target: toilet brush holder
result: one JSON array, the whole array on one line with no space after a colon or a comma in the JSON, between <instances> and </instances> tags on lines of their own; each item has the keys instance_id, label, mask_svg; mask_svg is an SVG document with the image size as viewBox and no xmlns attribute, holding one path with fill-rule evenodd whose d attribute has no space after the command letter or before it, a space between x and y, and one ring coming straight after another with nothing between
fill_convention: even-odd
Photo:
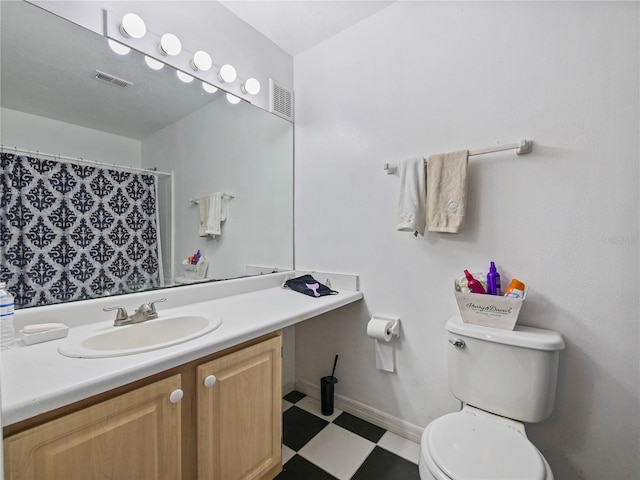
<instances>
[{"instance_id":1,"label":"toilet brush holder","mask_svg":"<svg viewBox=\"0 0 640 480\"><path fill-rule=\"evenodd\" d=\"M330 376L321 377L321 411L322 415L329 416L333 414L334 408L334 395L335 385L338 381L335 376L335 372L339 355L335 355L332 372Z\"/></svg>"},{"instance_id":2,"label":"toilet brush holder","mask_svg":"<svg viewBox=\"0 0 640 480\"><path fill-rule=\"evenodd\" d=\"M334 410L334 390L335 385L338 381L336 377L332 376L326 376L321 378L321 411L322 415L329 416L333 414Z\"/></svg>"}]
</instances>

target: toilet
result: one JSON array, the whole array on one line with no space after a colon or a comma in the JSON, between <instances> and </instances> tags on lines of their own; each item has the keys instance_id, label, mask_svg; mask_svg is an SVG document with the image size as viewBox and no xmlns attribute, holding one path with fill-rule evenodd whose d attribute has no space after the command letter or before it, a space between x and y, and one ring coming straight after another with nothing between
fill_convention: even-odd
<instances>
[{"instance_id":1,"label":"toilet","mask_svg":"<svg viewBox=\"0 0 640 480\"><path fill-rule=\"evenodd\" d=\"M523 326L518 326L512 331L463 323L460 316L447 320L448 342L448 374L450 388L454 396L462 402L462 410L435 419L426 427L421 438L419 468L420 480L553 480L554 476L545 458L527 438L524 424L540 422L550 415L554 406L559 353L564 347L563 338L558 332Z\"/></svg>"}]
</instances>

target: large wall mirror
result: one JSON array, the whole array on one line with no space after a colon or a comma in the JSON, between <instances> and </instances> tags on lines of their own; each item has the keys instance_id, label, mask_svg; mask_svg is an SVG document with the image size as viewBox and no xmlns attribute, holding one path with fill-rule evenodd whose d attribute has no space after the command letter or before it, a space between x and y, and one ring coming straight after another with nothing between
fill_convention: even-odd
<instances>
[{"instance_id":1,"label":"large wall mirror","mask_svg":"<svg viewBox=\"0 0 640 480\"><path fill-rule=\"evenodd\" d=\"M151 68L141 53L115 54L107 44L107 39L24 1L1 3L1 63L2 223L2 257L0 264L0 281L7 281L19 308L205 281L217 281L293 268L293 124L244 101L231 105L222 90L210 94L196 78L185 84L171 67ZM50 223L78 221L69 239L62 239ZM80 159L169 173L165 175L106 165L87 164ZM197 252L206 260L196 269L182 263ZM220 232L202 231L201 221L208 222L212 219ZM143 244L157 247L157 259L141 251ZM137 193L142 184L155 192L153 198ZM17 198L17 186L23 188L22 199ZM154 278L148 282L140 279L149 273ZM106 282L100 274L117 276ZM153 213L153 221L141 215L146 212ZM17 239L16 228L22 228L21 237ZM104 256L102 265L93 261Z\"/></svg>"}]
</instances>

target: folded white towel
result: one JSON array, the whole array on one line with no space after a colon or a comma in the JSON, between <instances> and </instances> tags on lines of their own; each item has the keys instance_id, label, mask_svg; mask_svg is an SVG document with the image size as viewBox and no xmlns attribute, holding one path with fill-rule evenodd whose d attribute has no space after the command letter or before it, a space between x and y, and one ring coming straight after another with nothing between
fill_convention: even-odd
<instances>
[{"instance_id":1,"label":"folded white towel","mask_svg":"<svg viewBox=\"0 0 640 480\"><path fill-rule=\"evenodd\" d=\"M226 209L224 203L223 195L220 191L212 194L208 197L209 203L209 207L205 230L206 234L214 237L221 234L221 222L226 220Z\"/></svg>"},{"instance_id":2,"label":"folded white towel","mask_svg":"<svg viewBox=\"0 0 640 480\"><path fill-rule=\"evenodd\" d=\"M398 208L397 230L414 232L424 235L425 227L425 167L423 158L415 158L403 161L399 164L400 188L400 192Z\"/></svg>"},{"instance_id":3,"label":"folded white towel","mask_svg":"<svg viewBox=\"0 0 640 480\"><path fill-rule=\"evenodd\" d=\"M464 223L466 196L466 186L468 155L468 150L429 156L426 177L427 190L426 211L426 223L428 231L454 233L459 233Z\"/></svg>"}]
</instances>

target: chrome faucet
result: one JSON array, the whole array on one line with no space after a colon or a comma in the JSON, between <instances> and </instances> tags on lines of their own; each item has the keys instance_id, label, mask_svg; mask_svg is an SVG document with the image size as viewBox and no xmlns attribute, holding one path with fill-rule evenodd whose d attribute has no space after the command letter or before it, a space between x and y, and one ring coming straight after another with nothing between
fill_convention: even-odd
<instances>
[{"instance_id":1,"label":"chrome faucet","mask_svg":"<svg viewBox=\"0 0 640 480\"><path fill-rule=\"evenodd\" d=\"M164 302L167 298L162 298L157 300L156 300L140 305L133 315L129 316L125 308L120 306L103 308L103 311L112 311L117 310L116 318L114 322L114 326L121 326L144 322L148 320L156 319L159 317L155 307L155 303Z\"/></svg>"}]
</instances>

